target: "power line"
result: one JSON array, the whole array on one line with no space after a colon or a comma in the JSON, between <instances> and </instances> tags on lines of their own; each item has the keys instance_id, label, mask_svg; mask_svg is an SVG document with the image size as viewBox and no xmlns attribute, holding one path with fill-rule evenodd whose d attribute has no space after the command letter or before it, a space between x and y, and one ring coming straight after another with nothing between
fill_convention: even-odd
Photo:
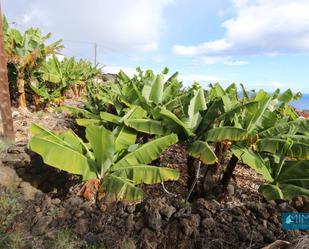
<instances>
[{"instance_id":1,"label":"power line","mask_svg":"<svg viewBox=\"0 0 309 249\"><path fill-rule=\"evenodd\" d=\"M76 40L72 40L62 39L64 42L75 43L86 44L91 45L95 44L95 42L85 41Z\"/></svg>"},{"instance_id":2,"label":"power line","mask_svg":"<svg viewBox=\"0 0 309 249\"><path fill-rule=\"evenodd\" d=\"M63 42L68 43L76 43L81 44L90 45L94 47L94 61L96 64L97 60L97 54L98 48L99 48L107 53L111 53L116 54L127 57L128 59L132 58L132 56L126 53L122 52L121 53L117 50L106 46L101 43L94 42L90 41L80 40L62 39ZM21 25L15 21L11 22L8 23L11 24L15 26L18 26L24 29L27 29L27 27L23 25ZM75 51L66 47L66 49L70 50L78 55L81 56L81 54L79 53L74 52ZM83 55L82 57L84 57Z\"/></svg>"}]
</instances>

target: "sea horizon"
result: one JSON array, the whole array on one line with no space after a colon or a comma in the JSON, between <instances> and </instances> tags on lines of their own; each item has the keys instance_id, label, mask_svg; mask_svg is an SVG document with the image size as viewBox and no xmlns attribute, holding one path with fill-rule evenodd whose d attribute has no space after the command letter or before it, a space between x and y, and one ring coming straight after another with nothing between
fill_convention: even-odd
<instances>
[{"instance_id":1,"label":"sea horizon","mask_svg":"<svg viewBox=\"0 0 309 249\"><path fill-rule=\"evenodd\" d=\"M309 110L309 93L305 93L307 94L302 94L302 96L299 100L291 102L291 105L296 108L302 110Z\"/></svg>"}]
</instances>

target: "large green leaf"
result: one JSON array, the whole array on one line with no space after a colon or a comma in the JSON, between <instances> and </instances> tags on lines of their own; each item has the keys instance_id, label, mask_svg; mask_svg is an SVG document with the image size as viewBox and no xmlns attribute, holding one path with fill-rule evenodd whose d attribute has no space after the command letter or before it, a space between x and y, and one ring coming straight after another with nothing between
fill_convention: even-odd
<instances>
[{"instance_id":1,"label":"large green leaf","mask_svg":"<svg viewBox=\"0 0 309 249\"><path fill-rule=\"evenodd\" d=\"M306 195L304 196L309 196L309 189L307 188L305 188L291 184L281 184L280 186L284 196L284 199L291 200L295 197L297 196Z\"/></svg>"},{"instance_id":2,"label":"large green leaf","mask_svg":"<svg viewBox=\"0 0 309 249\"><path fill-rule=\"evenodd\" d=\"M149 134L162 135L166 133L166 128L165 128L163 123L159 121L148 119L129 119L125 121L125 124L129 127L141 132Z\"/></svg>"},{"instance_id":3,"label":"large green leaf","mask_svg":"<svg viewBox=\"0 0 309 249\"><path fill-rule=\"evenodd\" d=\"M200 123L202 119L200 112L206 110L207 108L204 93L203 87L202 89L201 87L197 90L196 90L194 95L190 102L188 109L188 111L189 119L187 123L189 127L193 130L195 130Z\"/></svg>"},{"instance_id":4,"label":"large green leaf","mask_svg":"<svg viewBox=\"0 0 309 249\"><path fill-rule=\"evenodd\" d=\"M118 135L115 140L115 148L117 152L128 149L131 145L135 144L137 135L137 132L129 127L123 126L120 130L119 134Z\"/></svg>"},{"instance_id":5,"label":"large green leaf","mask_svg":"<svg viewBox=\"0 0 309 249\"><path fill-rule=\"evenodd\" d=\"M88 158L85 156L69 147L65 146L62 144L52 141L47 138L35 136L30 139L29 144L29 148L33 151L37 153L42 156L44 163L59 169L75 174L82 175L84 180L90 179L92 178L96 178L96 174L90 166L88 162Z\"/></svg>"},{"instance_id":6,"label":"large green leaf","mask_svg":"<svg viewBox=\"0 0 309 249\"><path fill-rule=\"evenodd\" d=\"M206 108L207 108L205 99L204 92L203 88L199 87L199 89L195 91L195 93L193 97L190 102L188 109L188 113L189 117L192 117L197 113L201 111L206 110Z\"/></svg>"},{"instance_id":7,"label":"large green leaf","mask_svg":"<svg viewBox=\"0 0 309 249\"><path fill-rule=\"evenodd\" d=\"M89 142L94 153L95 157L96 164L98 168L102 175L108 170L112 163L114 154L115 152L115 145L114 138L113 134L102 126L89 125L86 129L86 137Z\"/></svg>"},{"instance_id":8,"label":"large green leaf","mask_svg":"<svg viewBox=\"0 0 309 249\"><path fill-rule=\"evenodd\" d=\"M59 108L65 112L66 112L73 115L73 116L77 117L93 119L99 119L99 116L96 115L86 110L80 108L69 106L62 106Z\"/></svg>"},{"instance_id":9,"label":"large green leaf","mask_svg":"<svg viewBox=\"0 0 309 249\"><path fill-rule=\"evenodd\" d=\"M262 139L259 139L257 143L257 147L258 151L262 151L271 153L279 155L281 155L285 154L285 149L286 141L285 139L271 138L266 138ZM287 156L300 159L309 159L309 145L296 142L293 142L293 143L291 147L287 152Z\"/></svg>"},{"instance_id":10,"label":"large green leaf","mask_svg":"<svg viewBox=\"0 0 309 249\"><path fill-rule=\"evenodd\" d=\"M129 110L119 121L119 123L126 121L124 120L133 119L142 118L146 117L147 113L144 109L139 106L135 106Z\"/></svg>"},{"instance_id":11,"label":"large green leaf","mask_svg":"<svg viewBox=\"0 0 309 249\"><path fill-rule=\"evenodd\" d=\"M309 189L307 188L303 188L303 187L291 184L282 184L274 185L270 184L266 184L259 187L261 188L259 189L265 197L266 199L271 200L283 199L288 200L292 200L294 197L303 195L308 196L309 196Z\"/></svg>"},{"instance_id":12,"label":"large green leaf","mask_svg":"<svg viewBox=\"0 0 309 249\"><path fill-rule=\"evenodd\" d=\"M151 141L143 145L137 149L133 152L127 155L121 159L115 164L114 165L113 170L121 169L121 168L138 165L141 164L147 164L158 158L165 149L174 144L178 141L178 138L176 134L171 134Z\"/></svg>"},{"instance_id":13,"label":"large green leaf","mask_svg":"<svg viewBox=\"0 0 309 249\"><path fill-rule=\"evenodd\" d=\"M281 101L286 104L287 103L288 103L294 100L298 99L302 96L300 92L299 92L295 94L290 90L292 89L288 89L278 97L278 100Z\"/></svg>"},{"instance_id":14,"label":"large green leaf","mask_svg":"<svg viewBox=\"0 0 309 249\"><path fill-rule=\"evenodd\" d=\"M148 184L154 184L170 180L176 180L179 178L179 174L178 170L173 169L164 167L159 167L148 165L136 165L138 166L126 167L122 168L113 172L113 175L132 181L133 184L139 184L143 183Z\"/></svg>"},{"instance_id":15,"label":"large green leaf","mask_svg":"<svg viewBox=\"0 0 309 249\"><path fill-rule=\"evenodd\" d=\"M204 132L211 128L214 123L216 119L220 114L223 110L223 104L222 99L218 99L213 102L212 103L204 115L203 114L202 120L196 132L198 134L204 134Z\"/></svg>"},{"instance_id":16,"label":"large green leaf","mask_svg":"<svg viewBox=\"0 0 309 249\"><path fill-rule=\"evenodd\" d=\"M223 127L219 127L211 129L205 133L205 137L206 141L218 142L221 141L239 141L243 140L247 138L247 130L239 128L227 126Z\"/></svg>"},{"instance_id":17,"label":"large green leaf","mask_svg":"<svg viewBox=\"0 0 309 249\"><path fill-rule=\"evenodd\" d=\"M240 85L242 89L242 93L243 97L242 95L244 101L249 101L250 98L249 97L248 93L245 88L243 84L240 84Z\"/></svg>"},{"instance_id":18,"label":"large green leaf","mask_svg":"<svg viewBox=\"0 0 309 249\"><path fill-rule=\"evenodd\" d=\"M210 95L214 97L221 97L226 94L224 90L220 84L218 83L215 84L215 85L211 87Z\"/></svg>"},{"instance_id":19,"label":"large green leaf","mask_svg":"<svg viewBox=\"0 0 309 249\"><path fill-rule=\"evenodd\" d=\"M303 181L305 182L309 182L309 160L305 160L301 161L285 161L279 174L277 180L281 183L299 182Z\"/></svg>"},{"instance_id":20,"label":"large green leaf","mask_svg":"<svg viewBox=\"0 0 309 249\"><path fill-rule=\"evenodd\" d=\"M218 160L215 154L208 144L207 142L201 141L196 141L194 142L188 146L187 151L189 155L202 161L203 163L208 164L212 164L216 162Z\"/></svg>"},{"instance_id":21,"label":"large green leaf","mask_svg":"<svg viewBox=\"0 0 309 249\"><path fill-rule=\"evenodd\" d=\"M285 134L290 134L292 135L296 133L303 133L308 132L309 128L309 119L297 119L297 120L289 122L280 123L274 127L268 129L259 133L259 137L263 138L272 137Z\"/></svg>"},{"instance_id":22,"label":"large green leaf","mask_svg":"<svg viewBox=\"0 0 309 249\"><path fill-rule=\"evenodd\" d=\"M165 103L175 98L177 94L180 90L181 88L181 84L175 79L173 79L170 83L169 79L165 84L164 86L163 97L162 102Z\"/></svg>"},{"instance_id":23,"label":"large green leaf","mask_svg":"<svg viewBox=\"0 0 309 249\"><path fill-rule=\"evenodd\" d=\"M104 120L104 121L111 122L115 124L119 124L121 119L121 117L107 112L100 112L100 118Z\"/></svg>"},{"instance_id":24,"label":"large green leaf","mask_svg":"<svg viewBox=\"0 0 309 249\"><path fill-rule=\"evenodd\" d=\"M159 104L162 102L163 94L163 84L164 86L163 75L161 74L159 74L152 79L147 79L143 88L142 93L144 97L147 101L151 101L157 104Z\"/></svg>"},{"instance_id":25,"label":"large green leaf","mask_svg":"<svg viewBox=\"0 0 309 249\"><path fill-rule=\"evenodd\" d=\"M83 154L87 151L87 148L83 142L72 130L69 130L58 136L61 137L63 141L70 145L70 147L74 149L74 150L79 152Z\"/></svg>"},{"instance_id":26,"label":"large green leaf","mask_svg":"<svg viewBox=\"0 0 309 249\"><path fill-rule=\"evenodd\" d=\"M39 136L39 137L48 139L50 141L61 144L65 146L70 147L75 150L76 149L75 145L71 146L71 144L67 143L61 136L57 135L50 131L35 123L31 123L29 130L31 134L31 135L35 136ZM78 149L77 151L79 151Z\"/></svg>"},{"instance_id":27,"label":"large green leaf","mask_svg":"<svg viewBox=\"0 0 309 249\"><path fill-rule=\"evenodd\" d=\"M287 140L285 139L291 139L292 141L304 144L309 145L309 136L301 135L282 135L280 136L277 137L283 139Z\"/></svg>"},{"instance_id":28,"label":"large green leaf","mask_svg":"<svg viewBox=\"0 0 309 249\"><path fill-rule=\"evenodd\" d=\"M221 115L218 118L219 121L227 119L231 119L234 115L241 115L241 113L244 109L251 108L256 108L258 106L258 102L256 101L251 101L253 102L244 103L246 104L236 106L229 110L230 111L225 112Z\"/></svg>"},{"instance_id":29,"label":"large green leaf","mask_svg":"<svg viewBox=\"0 0 309 249\"><path fill-rule=\"evenodd\" d=\"M266 199L271 200L273 200L284 199L284 195L279 187L280 186L269 184L264 184L259 187L259 191L264 195Z\"/></svg>"},{"instance_id":30,"label":"large green leaf","mask_svg":"<svg viewBox=\"0 0 309 249\"><path fill-rule=\"evenodd\" d=\"M96 119L90 119L84 118L86 119L77 119L75 120L78 125L84 127L86 127L91 124L96 125L100 125L101 121L102 120Z\"/></svg>"},{"instance_id":31,"label":"large green leaf","mask_svg":"<svg viewBox=\"0 0 309 249\"><path fill-rule=\"evenodd\" d=\"M272 100L272 95L268 95L268 94L262 91L256 96L257 97L253 100L259 102L259 106L258 107L255 111L252 117L251 117L248 115L247 125L248 124L246 127L248 131L249 134L253 132L260 124L262 120L262 118L265 112L270 104Z\"/></svg>"},{"instance_id":32,"label":"large green leaf","mask_svg":"<svg viewBox=\"0 0 309 249\"><path fill-rule=\"evenodd\" d=\"M233 145L232 151L241 161L252 168L258 173L263 175L264 179L265 179L270 182L274 181L273 180L273 178L271 175L270 169L258 153L256 153L249 149L245 148L241 148L234 146Z\"/></svg>"},{"instance_id":33,"label":"large green leaf","mask_svg":"<svg viewBox=\"0 0 309 249\"><path fill-rule=\"evenodd\" d=\"M128 180L122 178L112 174L105 178L102 185L101 186L100 190L102 191L106 190L110 193L115 194L117 199L119 200L124 199L131 201L139 200L143 198L143 191L139 188L135 186Z\"/></svg>"},{"instance_id":34,"label":"large green leaf","mask_svg":"<svg viewBox=\"0 0 309 249\"><path fill-rule=\"evenodd\" d=\"M189 136L193 136L194 134L185 123L180 120L176 115L169 111L164 107L162 107L160 113L164 118L171 122L171 125L176 126L179 130L180 128L179 134L181 130L185 135Z\"/></svg>"}]
</instances>

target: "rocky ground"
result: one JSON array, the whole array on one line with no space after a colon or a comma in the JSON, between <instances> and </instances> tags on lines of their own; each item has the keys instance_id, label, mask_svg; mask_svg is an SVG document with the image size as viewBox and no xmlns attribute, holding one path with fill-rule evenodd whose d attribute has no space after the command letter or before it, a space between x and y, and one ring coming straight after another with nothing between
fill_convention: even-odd
<instances>
[{"instance_id":1,"label":"rocky ground","mask_svg":"<svg viewBox=\"0 0 309 249\"><path fill-rule=\"evenodd\" d=\"M140 248L244 248L263 248L276 241L276 244L267 248L309 248L309 232L303 231L285 231L281 229L280 213L286 211L304 211L309 212L309 198L298 197L290 203L282 201L277 202L264 200L257 190L262 180L253 170L242 165L237 166L234 183L229 189L228 195L220 202L214 200L198 199L190 203L183 202L188 190L186 184L186 159L180 145L174 146L165 152L161 159L161 164L179 168L181 172L181 177L179 181L166 183L165 187L171 194L164 191L161 185L156 185L149 187L143 187L148 197L142 202L129 203L116 201L110 196L100 196L98 202L86 201L80 196L82 185L79 177L70 175L47 166L43 164L40 158L27 150L26 146L28 138L28 126L33 120L51 129L60 131L69 128L75 129L72 120L62 113L48 112L41 112L33 113L14 110L14 121L17 134L17 143L13 145L6 145L0 155L0 212L0 248L53 248L57 249L90 248L125 248L129 249Z\"/></svg>"}]
</instances>

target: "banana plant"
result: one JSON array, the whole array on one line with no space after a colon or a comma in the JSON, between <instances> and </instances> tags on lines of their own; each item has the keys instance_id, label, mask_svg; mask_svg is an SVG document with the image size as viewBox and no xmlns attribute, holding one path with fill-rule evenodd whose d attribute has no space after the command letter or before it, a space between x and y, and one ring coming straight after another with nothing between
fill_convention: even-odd
<instances>
[{"instance_id":1,"label":"banana plant","mask_svg":"<svg viewBox=\"0 0 309 249\"><path fill-rule=\"evenodd\" d=\"M257 152L264 152L271 153L275 155L279 155L283 153L284 146L286 139L291 139L294 143L287 152L288 156L299 159L309 159L309 148L307 143L308 137L306 134L309 128L309 121L300 119L293 120L290 116L291 121L287 122L286 117L282 113L278 112L279 108L275 105L278 95L278 91L271 95L261 90L252 100L244 104L242 108L236 107L225 113L218 118L220 122L220 126L207 131L204 136L206 141L211 142L221 142L228 141L233 152L235 147L240 148L250 148ZM231 177L239 159L237 155L233 153L222 179L221 183L225 188L229 184Z\"/></svg>"},{"instance_id":2,"label":"banana plant","mask_svg":"<svg viewBox=\"0 0 309 249\"><path fill-rule=\"evenodd\" d=\"M97 115L101 112L109 112L117 115L122 116L134 106L140 106L146 111L148 116L154 118L160 106L166 105L171 110L178 110L179 104L184 98L179 97L183 95L182 84L177 79L178 72L174 74L166 80L164 80L164 75L168 73L168 69L166 67L160 74L154 74L152 70L148 70L144 72L139 68L136 69L138 73L131 78L122 71L118 73L115 80L107 82L104 84L99 84L92 82L87 85L87 93L85 104L85 108L89 111ZM179 100L176 103L175 99Z\"/></svg>"},{"instance_id":3,"label":"banana plant","mask_svg":"<svg viewBox=\"0 0 309 249\"><path fill-rule=\"evenodd\" d=\"M209 103L209 107L208 110L204 91L202 87L196 84L189 90L191 94L186 96L189 100L185 100L181 106L183 112L179 115L169 110L164 106L158 108L158 110L153 118L131 119L125 121L125 124L129 127L139 132L160 136L164 134L171 133L173 132L178 134L181 142L186 145L186 149L188 156L188 171L189 175L187 184L192 187L196 181L197 174L202 163L206 165L214 164L218 162L217 156L211 147L206 141L201 139L204 131L201 127L206 127L208 122L215 119L220 105L218 105L219 101Z\"/></svg>"},{"instance_id":4,"label":"banana plant","mask_svg":"<svg viewBox=\"0 0 309 249\"><path fill-rule=\"evenodd\" d=\"M60 60L54 55L42 64L42 66L35 72L35 76L33 81L31 85L31 89L39 96L39 102L42 103L51 103L49 102L57 103L64 99L66 92L71 89L76 97L80 96L80 92L84 86L88 84L92 80L100 73L100 68L92 67L89 62L82 60L76 61L74 57L70 58L65 58L62 60Z\"/></svg>"},{"instance_id":5,"label":"banana plant","mask_svg":"<svg viewBox=\"0 0 309 249\"><path fill-rule=\"evenodd\" d=\"M31 28L27 30L22 34L19 30L12 28L5 24L4 37L5 49L7 57L8 64L14 65L17 73L17 80L18 102L20 107L26 107L26 99L25 84L26 76L30 77L26 83L31 83L34 71L42 65L48 55L59 53L60 49L64 47L61 44L61 40L52 43L48 45L44 43L50 38L51 34L50 33L44 36L42 34L40 30Z\"/></svg>"},{"instance_id":6,"label":"banana plant","mask_svg":"<svg viewBox=\"0 0 309 249\"><path fill-rule=\"evenodd\" d=\"M254 169L263 176L266 181L266 183L260 186L259 190L266 198L271 200L282 199L290 200L299 195L304 195L309 196L309 160L287 160L287 156L292 147L294 142L290 138L286 139L280 156L276 155L264 155L256 152L251 149L236 147L233 148L233 153L246 164Z\"/></svg>"},{"instance_id":7,"label":"banana plant","mask_svg":"<svg viewBox=\"0 0 309 249\"><path fill-rule=\"evenodd\" d=\"M137 200L143 198L143 191L136 186L143 183L148 184L154 184L169 180L177 180L180 173L176 170L164 167L157 167L148 164L157 159L164 150L178 141L177 135L171 134L151 141L140 146L134 143L136 138L128 137L128 134L121 132L116 136L110 131L101 126L96 126L92 124L88 125L86 129L86 137L89 143L84 143L74 132L68 131L58 135L36 124L32 124L30 130L32 136L29 142L29 148L40 155L45 163L56 168L75 174L82 176L83 180L87 180L95 178L100 180L101 184L100 189L116 195L117 199ZM122 147L124 143L128 144L128 147Z\"/></svg>"}]
</instances>

